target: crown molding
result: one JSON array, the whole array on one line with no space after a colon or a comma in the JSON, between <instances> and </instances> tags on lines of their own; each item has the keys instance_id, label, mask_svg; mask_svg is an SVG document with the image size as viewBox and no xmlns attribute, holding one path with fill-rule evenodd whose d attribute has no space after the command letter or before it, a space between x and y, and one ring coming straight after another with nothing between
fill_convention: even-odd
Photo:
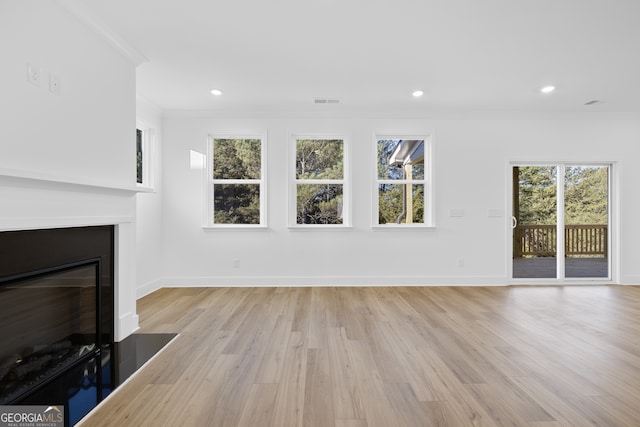
<instances>
[{"instance_id":1,"label":"crown molding","mask_svg":"<svg viewBox=\"0 0 640 427\"><path fill-rule=\"evenodd\" d=\"M66 9L79 20L86 25L105 40L113 47L133 63L137 67L149 60L144 55L116 33L103 22L81 2L77 0L57 0L58 3Z\"/></svg>"}]
</instances>

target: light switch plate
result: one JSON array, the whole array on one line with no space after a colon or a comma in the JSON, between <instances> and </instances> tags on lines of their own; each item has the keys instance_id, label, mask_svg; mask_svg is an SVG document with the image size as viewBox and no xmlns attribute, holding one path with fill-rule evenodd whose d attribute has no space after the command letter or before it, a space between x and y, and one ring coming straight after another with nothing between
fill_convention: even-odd
<instances>
[{"instance_id":1,"label":"light switch plate","mask_svg":"<svg viewBox=\"0 0 640 427\"><path fill-rule=\"evenodd\" d=\"M40 86L41 78L42 80L41 72L40 68L32 64L28 64L27 69L27 81L32 84L36 86Z\"/></svg>"},{"instance_id":2,"label":"light switch plate","mask_svg":"<svg viewBox=\"0 0 640 427\"><path fill-rule=\"evenodd\" d=\"M59 77L53 74L49 74L49 89L50 93L54 94L59 96L61 88L60 87L60 81Z\"/></svg>"}]
</instances>

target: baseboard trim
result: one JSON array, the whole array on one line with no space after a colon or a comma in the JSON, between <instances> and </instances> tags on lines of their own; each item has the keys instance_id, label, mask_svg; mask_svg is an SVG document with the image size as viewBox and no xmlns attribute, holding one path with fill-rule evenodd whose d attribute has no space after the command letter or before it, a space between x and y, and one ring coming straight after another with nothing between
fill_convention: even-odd
<instances>
[{"instance_id":1,"label":"baseboard trim","mask_svg":"<svg viewBox=\"0 0 640 427\"><path fill-rule=\"evenodd\" d=\"M163 283L164 283L162 278L158 278L145 284L136 288L136 299L139 299L154 292L160 288L164 287Z\"/></svg>"},{"instance_id":2,"label":"baseboard trim","mask_svg":"<svg viewBox=\"0 0 640 427\"><path fill-rule=\"evenodd\" d=\"M119 323L116 329L115 337L115 341L121 341L125 338L133 333L139 329L139 316L134 313L128 312L119 317Z\"/></svg>"},{"instance_id":3,"label":"baseboard trim","mask_svg":"<svg viewBox=\"0 0 640 427\"><path fill-rule=\"evenodd\" d=\"M640 285L640 275L624 275L621 280L620 283L622 285Z\"/></svg>"},{"instance_id":4,"label":"baseboard trim","mask_svg":"<svg viewBox=\"0 0 640 427\"><path fill-rule=\"evenodd\" d=\"M243 277L233 276L222 276L218 277L204 276L176 276L160 278L137 289L138 299L162 287L312 287L349 286L508 286L507 278L503 276L476 276L470 277L448 276L435 276L431 277L417 276L319 276L315 277L303 276L247 276Z\"/></svg>"}]
</instances>

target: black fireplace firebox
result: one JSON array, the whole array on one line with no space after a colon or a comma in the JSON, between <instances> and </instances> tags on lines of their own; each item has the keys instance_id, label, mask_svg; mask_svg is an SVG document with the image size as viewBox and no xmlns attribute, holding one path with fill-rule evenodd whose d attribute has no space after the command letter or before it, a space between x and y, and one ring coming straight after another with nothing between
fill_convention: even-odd
<instances>
[{"instance_id":1,"label":"black fireplace firebox","mask_svg":"<svg viewBox=\"0 0 640 427\"><path fill-rule=\"evenodd\" d=\"M75 407L85 407L87 400L97 404L114 386L113 374L109 361L114 342L114 225L0 232L0 405L33 404L65 405L71 418L66 425L71 425L85 414L86 410L76 410Z\"/></svg>"},{"instance_id":2,"label":"black fireplace firebox","mask_svg":"<svg viewBox=\"0 0 640 427\"><path fill-rule=\"evenodd\" d=\"M61 373L79 363L92 358L99 354L102 347L100 328L100 300L101 258L94 258L83 261L66 264L7 277L0 280L0 406L19 401Z\"/></svg>"}]
</instances>

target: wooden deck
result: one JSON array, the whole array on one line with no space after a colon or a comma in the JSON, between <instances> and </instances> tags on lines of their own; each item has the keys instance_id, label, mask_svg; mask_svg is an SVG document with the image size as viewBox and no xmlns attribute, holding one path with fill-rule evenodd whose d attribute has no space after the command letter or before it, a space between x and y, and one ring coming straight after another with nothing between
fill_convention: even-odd
<instances>
[{"instance_id":1,"label":"wooden deck","mask_svg":"<svg viewBox=\"0 0 640 427\"><path fill-rule=\"evenodd\" d=\"M565 278L598 278L605 279L609 277L608 264L608 259L603 257L585 258L570 258L565 258ZM556 257L538 257L536 258L514 258L513 263L513 278L556 278Z\"/></svg>"}]
</instances>

